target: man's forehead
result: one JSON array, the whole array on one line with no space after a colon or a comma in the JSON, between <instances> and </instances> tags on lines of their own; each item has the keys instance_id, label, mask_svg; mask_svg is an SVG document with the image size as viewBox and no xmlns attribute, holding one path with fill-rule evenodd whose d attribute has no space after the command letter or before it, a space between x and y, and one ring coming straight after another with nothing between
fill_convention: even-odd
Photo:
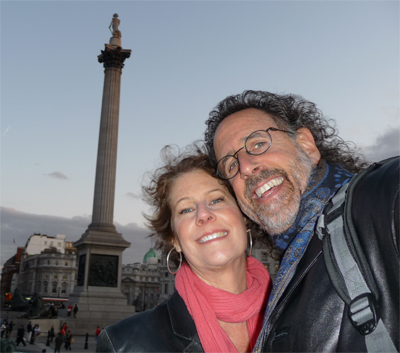
<instances>
[{"instance_id":1,"label":"man's forehead","mask_svg":"<svg viewBox=\"0 0 400 353\"><path fill-rule=\"evenodd\" d=\"M239 146L243 145L247 137L253 132L257 130L265 130L271 127L277 127L273 119L266 113L258 109L250 108L235 113L228 116L223 120L221 122L216 130L214 138L214 147L217 158L220 153L229 154Z\"/></svg>"}]
</instances>

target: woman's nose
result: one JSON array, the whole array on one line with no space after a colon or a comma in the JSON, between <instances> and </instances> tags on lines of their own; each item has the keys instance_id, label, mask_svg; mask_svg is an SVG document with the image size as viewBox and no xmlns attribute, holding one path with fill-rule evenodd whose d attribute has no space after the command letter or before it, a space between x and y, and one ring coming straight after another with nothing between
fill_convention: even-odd
<instances>
[{"instance_id":1,"label":"woman's nose","mask_svg":"<svg viewBox=\"0 0 400 353\"><path fill-rule=\"evenodd\" d=\"M214 220L215 218L214 214L211 211L204 203L198 205L197 214L197 223L200 225L202 225Z\"/></svg>"}]
</instances>

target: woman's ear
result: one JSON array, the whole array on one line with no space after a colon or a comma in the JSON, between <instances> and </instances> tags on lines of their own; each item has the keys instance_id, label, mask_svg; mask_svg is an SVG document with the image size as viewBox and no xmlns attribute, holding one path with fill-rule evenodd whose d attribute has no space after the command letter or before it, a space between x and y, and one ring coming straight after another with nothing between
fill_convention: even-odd
<instances>
[{"instance_id":1,"label":"woman's ear","mask_svg":"<svg viewBox=\"0 0 400 353\"><path fill-rule=\"evenodd\" d=\"M172 245L176 250L177 252L181 252L182 250L180 246L179 241L177 239L173 239L171 243L172 243Z\"/></svg>"},{"instance_id":2,"label":"woman's ear","mask_svg":"<svg viewBox=\"0 0 400 353\"><path fill-rule=\"evenodd\" d=\"M321 158L321 155L315 143L314 137L308 128L299 128L296 133L296 141L297 143L301 148L309 157L314 163L316 165L318 164Z\"/></svg>"}]
</instances>

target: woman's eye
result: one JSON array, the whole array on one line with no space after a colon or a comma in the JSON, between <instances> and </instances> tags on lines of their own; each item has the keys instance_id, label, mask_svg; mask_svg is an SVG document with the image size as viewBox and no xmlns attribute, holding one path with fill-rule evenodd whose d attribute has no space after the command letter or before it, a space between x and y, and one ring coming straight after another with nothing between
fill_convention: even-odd
<instances>
[{"instance_id":1,"label":"woman's eye","mask_svg":"<svg viewBox=\"0 0 400 353\"><path fill-rule=\"evenodd\" d=\"M190 208L186 208L184 209L178 213L182 214L185 214L190 212L193 210Z\"/></svg>"},{"instance_id":2,"label":"woman's eye","mask_svg":"<svg viewBox=\"0 0 400 353\"><path fill-rule=\"evenodd\" d=\"M211 204L215 204L220 202L224 200L224 198L222 197L220 197L216 199L211 202Z\"/></svg>"}]
</instances>

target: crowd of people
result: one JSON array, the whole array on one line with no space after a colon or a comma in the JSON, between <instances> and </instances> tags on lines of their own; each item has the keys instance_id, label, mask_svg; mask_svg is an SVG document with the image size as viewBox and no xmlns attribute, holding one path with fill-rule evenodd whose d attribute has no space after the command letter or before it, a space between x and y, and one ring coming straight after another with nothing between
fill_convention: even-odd
<instances>
[{"instance_id":1,"label":"crowd of people","mask_svg":"<svg viewBox=\"0 0 400 353\"><path fill-rule=\"evenodd\" d=\"M54 352L59 352L64 344L64 350L72 350L72 346L74 343L74 338L66 322L61 325L60 329L56 331L54 325L48 330L47 335L48 345L54 344ZM34 345L38 336L41 334L39 324L33 324L30 320L25 328L22 324L18 326L15 341L16 346L23 345L23 346ZM15 325L13 321L8 319L8 316L4 316L6 317L0 321L1 333L1 338L10 339L14 339L11 335ZM99 326L96 332L96 339L100 331Z\"/></svg>"}]
</instances>

